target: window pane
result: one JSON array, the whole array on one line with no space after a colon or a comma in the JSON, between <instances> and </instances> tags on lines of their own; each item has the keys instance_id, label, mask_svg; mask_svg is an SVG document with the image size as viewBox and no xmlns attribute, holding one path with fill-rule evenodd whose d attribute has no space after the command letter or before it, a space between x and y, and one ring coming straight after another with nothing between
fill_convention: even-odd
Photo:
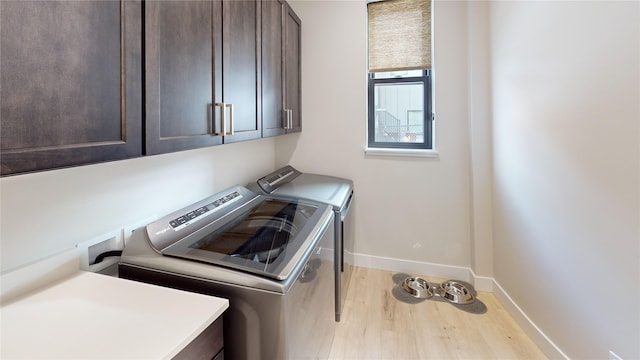
<instances>
[{"instance_id":1,"label":"window pane","mask_svg":"<svg viewBox=\"0 0 640 360\"><path fill-rule=\"evenodd\" d=\"M424 143L424 117L423 106L424 92L423 83L380 83L375 85L374 90L375 112L375 120L374 142L397 142L420 143Z\"/></svg>"}]
</instances>

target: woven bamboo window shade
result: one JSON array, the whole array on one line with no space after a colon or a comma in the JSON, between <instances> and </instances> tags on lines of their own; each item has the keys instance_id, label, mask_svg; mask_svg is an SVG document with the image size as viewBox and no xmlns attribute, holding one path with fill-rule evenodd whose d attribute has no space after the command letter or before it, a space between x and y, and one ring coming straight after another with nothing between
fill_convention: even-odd
<instances>
[{"instance_id":1,"label":"woven bamboo window shade","mask_svg":"<svg viewBox=\"0 0 640 360\"><path fill-rule=\"evenodd\" d=\"M421 69L431 69L431 0L387 0L386 1L370 2L368 6L368 36L369 72L393 71Z\"/></svg>"}]
</instances>

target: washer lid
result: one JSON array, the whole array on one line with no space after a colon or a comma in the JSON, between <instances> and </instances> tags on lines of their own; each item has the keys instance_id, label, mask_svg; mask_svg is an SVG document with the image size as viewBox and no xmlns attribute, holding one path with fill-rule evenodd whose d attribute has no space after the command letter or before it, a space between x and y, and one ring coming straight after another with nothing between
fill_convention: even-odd
<instances>
[{"instance_id":1,"label":"washer lid","mask_svg":"<svg viewBox=\"0 0 640 360\"><path fill-rule=\"evenodd\" d=\"M229 285L252 289L260 289L265 291L283 294L288 292L294 283L297 277L296 271L301 271L304 267L304 263L300 265L300 270L296 270L287 280L279 280L211 264L197 261L187 260L175 257L161 255L152 249L149 242L144 227L134 230L126 245L119 263L119 267L133 268L173 275L181 277L199 279L208 283Z\"/></svg>"},{"instance_id":2,"label":"washer lid","mask_svg":"<svg viewBox=\"0 0 640 360\"><path fill-rule=\"evenodd\" d=\"M298 263L309 255L329 220L330 208L325 204L305 202L297 200L281 199L265 196L261 201L252 203L229 215L226 221L220 224L214 223L199 230L163 250L161 254L219 265L281 280L287 279Z\"/></svg>"}]
</instances>

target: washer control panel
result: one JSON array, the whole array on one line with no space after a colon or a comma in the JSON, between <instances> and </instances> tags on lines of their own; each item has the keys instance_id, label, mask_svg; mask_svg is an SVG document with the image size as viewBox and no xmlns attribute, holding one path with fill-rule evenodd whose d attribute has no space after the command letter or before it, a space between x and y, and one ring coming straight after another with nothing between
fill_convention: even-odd
<instances>
[{"instance_id":1,"label":"washer control panel","mask_svg":"<svg viewBox=\"0 0 640 360\"><path fill-rule=\"evenodd\" d=\"M160 253L166 248L204 227L243 207L244 205L253 201L261 201L261 196L241 186L234 186L167 215L145 226L146 227L148 239L151 245L156 251Z\"/></svg>"},{"instance_id":2,"label":"washer control panel","mask_svg":"<svg viewBox=\"0 0 640 360\"><path fill-rule=\"evenodd\" d=\"M197 221L202 219L211 214L212 211L216 211L241 199L242 196L237 190L225 196L220 197L209 203L194 210L184 214L169 221L169 225L176 231L181 229Z\"/></svg>"}]
</instances>

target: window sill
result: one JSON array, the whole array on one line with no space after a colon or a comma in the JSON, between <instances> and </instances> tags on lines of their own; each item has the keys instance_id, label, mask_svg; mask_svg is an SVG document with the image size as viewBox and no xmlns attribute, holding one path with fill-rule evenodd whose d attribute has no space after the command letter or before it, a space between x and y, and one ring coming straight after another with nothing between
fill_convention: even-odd
<instances>
[{"instance_id":1,"label":"window sill","mask_svg":"<svg viewBox=\"0 0 640 360\"><path fill-rule=\"evenodd\" d=\"M426 158L439 159L439 154L437 150L409 149L398 149L376 148L365 148L365 155L370 156L397 157L413 157Z\"/></svg>"}]
</instances>

